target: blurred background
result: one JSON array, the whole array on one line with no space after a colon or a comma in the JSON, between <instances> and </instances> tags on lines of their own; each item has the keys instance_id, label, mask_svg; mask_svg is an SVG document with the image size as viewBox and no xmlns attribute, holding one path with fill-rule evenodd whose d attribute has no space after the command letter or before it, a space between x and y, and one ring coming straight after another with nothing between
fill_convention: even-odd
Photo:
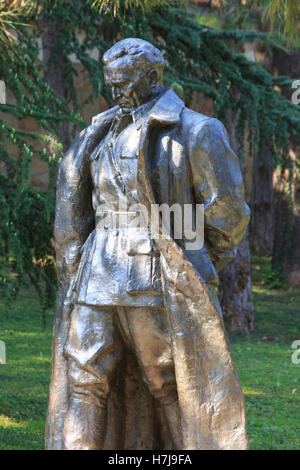
<instances>
[{"instance_id":1,"label":"blurred background","mask_svg":"<svg viewBox=\"0 0 300 470\"><path fill-rule=\"evenodd\" d=\"M79 131L90 123L93 116L109 108L112 103L110 90L104 84L101 57L112 44L125 37L139 37L150 41L162 51L166 60L165 82L194 110L221 120L228 130L231 144L239 157L246 189L247 201L251 208L251 223L236 257L221 273L219 293L234 357L246 399L250 448L255 449L296 449L300 447L299 425L300 413L300 343L300 277L300 195L299 188L300 100L300 2L296 0L196 0L186 1L146 0L0 0L0 339L6 345L6 364L0 364L0 449L42 449L47 398L51 367L51 340L56 288L55 259L52 240L57 166L63 154Z\"/></svg>"}]
</instances>

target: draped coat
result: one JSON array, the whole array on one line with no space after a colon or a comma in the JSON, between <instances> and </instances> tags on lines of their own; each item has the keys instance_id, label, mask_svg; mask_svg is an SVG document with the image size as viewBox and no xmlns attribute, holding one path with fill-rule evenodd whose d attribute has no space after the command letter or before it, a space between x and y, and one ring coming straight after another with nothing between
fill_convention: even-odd
<instances>
[{"instance_id":1,"label":"draped coat","mask_svg":"<svg viewBox=\"0 0 300 470\"><path fill-rule=\"evenodd\" d=\"M181 424L184 449L247 449L247 443L244 400L227 339L217 298L218 273L235 255L236 249L243 237L249 220L249 208L245 202L243 182L237 157L229 146L227 133L221 122L188 109L172 90L168 89L154 105L141 131L138 160L137 187L140 200L148 209L155 204L204 204L204 244L200 249L186 250L184 243L171 237L161 222L156 243L160 251L162 272L164 302L166 307L181 415ZM72 286L80 260L82 247L95 225L95 216L92 204L91 157L94 149L107 134L118 107L114 107L94 117L91 125L80 133L60 163L57 185L57 200L55 224L55 242L58 279L59 283L53 335L53 359L46 429L46 449L61 449L62 433L68 400L67 363L63 351L74 301ZM170 448L170 438L158 405L148 391L141 377L134 357L128 352L126 363L110 395L108 406L108 430L105 445L106 449L159 449Z\"/></svg>"}]
</instances>

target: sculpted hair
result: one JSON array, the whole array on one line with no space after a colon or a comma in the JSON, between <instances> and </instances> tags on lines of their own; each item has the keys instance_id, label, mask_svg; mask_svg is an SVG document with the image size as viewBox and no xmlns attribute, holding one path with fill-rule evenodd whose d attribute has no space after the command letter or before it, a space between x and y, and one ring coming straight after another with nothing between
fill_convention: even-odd
<instances>
[{"instance_id":1,"label":"sculpted hair","mask_svg":"<svg viewBox=\"0 0 300 470\"><path fill-rule=\"evenodd\" d=\"M163 71L165 63L162 53L150 43L144 40L137 38L128 38L115 43L103 56L104 69L109 66L110 63L118 61L125 56L129 67L135 68L147 72L154 70L157 72L157 81L161 83L163 76Z\"/></svg>"}]
</instances>

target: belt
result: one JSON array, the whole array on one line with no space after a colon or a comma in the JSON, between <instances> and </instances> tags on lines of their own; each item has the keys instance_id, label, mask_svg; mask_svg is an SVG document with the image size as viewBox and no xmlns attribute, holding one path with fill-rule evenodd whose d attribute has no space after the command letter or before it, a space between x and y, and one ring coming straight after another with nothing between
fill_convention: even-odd
<instances>
[{"instance_id":1,"label":"belt","mask_svg":"<svg viewBox=\"0 0 300 470\"><path fill-rule=\"evenodd\" d=\"M143 225L143 221L141 216L142 212L141 210L131 211L122 211L100 210L96 210L96 225L98 229L99 225L105 230L114 230L122 228L142 228L148 230L148 225Z\"/></svg>"}]
</instances>

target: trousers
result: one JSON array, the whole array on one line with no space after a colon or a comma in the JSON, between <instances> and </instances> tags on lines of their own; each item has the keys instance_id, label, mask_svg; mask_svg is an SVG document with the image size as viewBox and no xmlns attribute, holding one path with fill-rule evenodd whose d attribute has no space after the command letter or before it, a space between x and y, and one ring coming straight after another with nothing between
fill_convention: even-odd
<instances>
[{"instance_id":1,"label":"trousers","mask_svg":"<svg viewBox=\"0 0 300 470\"><path fill-rule=\"evenodd\" d=\"M106 419L106 403L116 373L121 363L125 347L129 348L134 354L137 360L144 380L148 386L150 392L160 403L164 411L167 422L174 444L174 448L181 448L180 419L176 381L167 324L166 312L164 307L98 307L76 304L72 313L68 338L64 348L64 353L68 360L69 404L64 429L64 448L73 450L80 449L96 450L102 448L105 438L107 424Z\"/></svg>"}]
</instances>

